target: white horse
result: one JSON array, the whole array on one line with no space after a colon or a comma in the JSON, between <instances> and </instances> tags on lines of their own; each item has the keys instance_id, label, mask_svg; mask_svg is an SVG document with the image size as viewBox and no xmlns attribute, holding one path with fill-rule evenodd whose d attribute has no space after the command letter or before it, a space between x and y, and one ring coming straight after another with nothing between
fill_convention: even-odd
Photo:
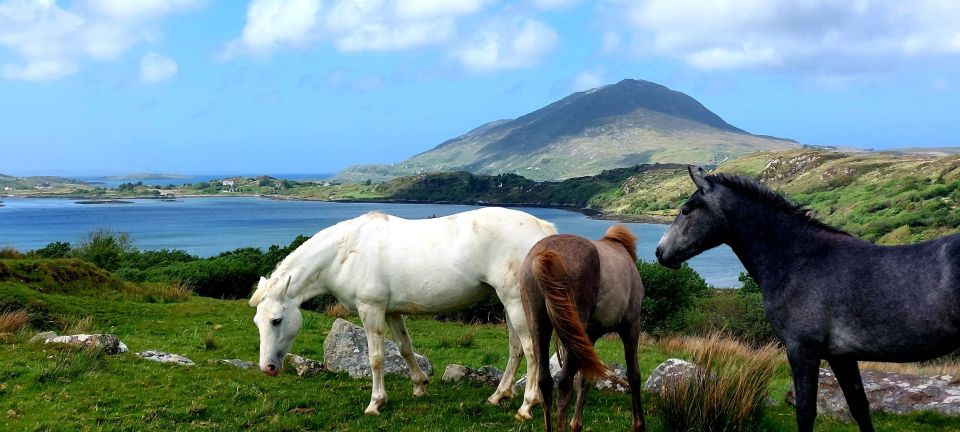
<instances>
[{"instance_id":1,"label":"white horse","mask_svg":"<svg viewBox=\"0 0 960 432\"><path fill-rule=\"evenodd\" d=\"M519 267L533 244L556 231L554 225L523 212L501 208L483 208L436 219L408 220L375 212L339 223L316 234L282 261L269 279L261 278L249 304L258 309L254 319L260 334L260 369L268 375L277 375L303 322L299 308L303 301L322 294L332 294L344 305L358 312L366 332L373 383L371 400L364 413L375 416L387 401L382 369L384 358L383 339L386 327L390 329L410 370L414 396L425 396L428 379L417 364L402 314L435 314L459 310L481 299L493 290L505 306L509 336L509 358L503 378L488 402L495 404L513 395L512 384L522 355L527 356L528 376L536 377L538 372L518 287ZM524 400L517 414L518 419L531 419L531 407L541 402L537 379L527 379Z\"/></svg>"}]
</instances>

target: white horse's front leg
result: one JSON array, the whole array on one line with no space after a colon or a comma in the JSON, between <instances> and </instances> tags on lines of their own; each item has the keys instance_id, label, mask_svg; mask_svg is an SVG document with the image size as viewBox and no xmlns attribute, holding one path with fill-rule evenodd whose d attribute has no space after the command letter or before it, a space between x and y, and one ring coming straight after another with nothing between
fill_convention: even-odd
<instances>
[{"instance_id":1,"label":"white horse's front leg","mask_svg":"<svg viewBox=\"0 0 960 432\"><path fill-rule=\"evenodd\" d=\"M505 398L511 398L513 395L513 385L517 370L519 369L520 361L524 354L520 341L508 314L507 313L506 319L509 341L509 355L507 364L500 382L494 393L488 398L487 402L494 405L498 404Z\"/></svg>"},{"instance_id":2,"label":"white horse's front leg","mask_svg":"<svg viewBox=\"0 0 960 432\"><path fill-rule=\"evenodd\" d=\"M413 384L413 395L416 397L427 395L426 391L429 379L419 366L415 356L413 346L406 327L403 318L400 314L392 314L386 316L386 320L397 343L401 354L407 364L410 371L409 375Z\"/></svg>"},{"instance_id":3,"label":"white horse's front leg","mask_svg":"<svg viewBox=\"0 0 960 432\"><path fill-rule=\"evenodd\" d=\"M532 419L531 409L542 402L539 385L539 369L540 365L534 356L533 347L528 325L523 310L522 303L518 295L515 301L505 302L504 306L518 338L527 361L527 377L523 403L516 413L516 417L521 420L528 420Z\"/></svg>"},{"instance_id":4,"label":"white horse's front leg","mask_svg":"<svg viewBox=\"0 0 960 432\"><path fill-rule=\"evenodd\" d=\"M370 402L364 413L368 415L379 415L379 410L387 403L387 395L385 390L383 369L384 357L383 339L385 328L385 309L366 305L358 305L358 311L366 334L372 377L372 390Z\"/></svg>"}]
</instances>

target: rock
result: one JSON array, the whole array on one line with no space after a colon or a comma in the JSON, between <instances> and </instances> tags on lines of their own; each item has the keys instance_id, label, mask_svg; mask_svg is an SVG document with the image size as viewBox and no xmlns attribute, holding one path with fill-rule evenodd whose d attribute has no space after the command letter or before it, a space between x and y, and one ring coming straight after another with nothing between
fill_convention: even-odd
<instances>
[{"instance_id":1,"label":"rock","mask_svg":"<svg viewBox=\"0 0 960 432\"><path fill-rule=\"evenodd\" d=\"M208 360L208 364L224 364L233 366L244 369L250 369L257 368L257 363L249 362L238 359L212 359Z\"/></svg>"},{"instance_id":2,"label":"rock","mask_svg":"<svg viewBox=\"0 0 960 432\"><path fill-rule=\"evenodd\" d=\"M288 353L285 358L293 367L298 376L312 376L321 373L325 370L324 364L322 362L315 360Z\"/></svg>"},{"instance_id":3,"label":"rock","mask_svg":"<svg viewBox=\"0 0 960 432\"><path fill-rule=\"evenodd\" d=\"M181 355L151 350L146 350L148 351L137 352L136 355L142 358L153 361L164 363L170 363L188 366L191 366L195 364L193 361Z\"/></svg>"},{"instance_id":4,"label":"rock","mask_svg":"<svg viewBox=\"0 0 960 432\"><path fill-rule=\"evenodd\" d=\"M870 405L871 412L881 411L896 414L905 414L918 411L933 411L947 415L960 415L960 381L951 375L926 376L894 373L890 372L861 371L864 389ZM846 401L832 371L825 368L820 368L817 400L817 409L819 414L841 419L851 419ZM786 402L795 407L795 394L792 384L786 395Z\"/></svg>"},{"instance_id":5,"label":"rock","mask_svg":"<svg viewBox=\"0 0 960 432\"><path fill-rule=\"evenodd\" d=\"M622 365L616 364L607 365L611 372L608 377L598 380L594 383L594 387L599 390L604 392L625 393L629 391L629 384L626 378L626 370ZM556 381L559 377L561 367L557 358L556 353L550 358L549 365L552 378ZM516 394L522 394L525 388L527 377L528 376L524 375L514 383L513 389Z\"/></svg>"},{"instance_id":6,"label":"rock","mask_svg":"<svg viewBox=\"0 0 960 432\"><path fill-rule=\"evenodd\" d=\"M675 381L683 376L697 373L700 369L699 365L675 358L670 358L656 368L651 373L644 385L644 390L661 394L664 386L665 382Z\"/></svg>"},{"instance_id":7,"label":"rock","mask_svg":"<svg viewBox=\"0 0 960 432\"><path fill-rule=\"evenodd\" d=\"M333 324L329 333L324 342L324 360L327 370L334 372L345 372L354 378L371 377L366 335L363 329L345 320L338 318ZM409 374L408 368L395 342L385 338L384 343L385 358L383 367L384 373L399 374ZM429 376L433 374L433 367L428 359L419 354L415 354L417 361L423 372Z\"/></svg>"},{"instance_id":8,"label":"rock","mask_svg":"<svg viewBox=\"0 0 960 432\"><path fill-rule=\"evenodd\" d=\"M95 347L98 349L102 349L104 353L111 355L128 352L126 344L122 343L116 335L108 334L78 334L72 335L56 336L45 340L45 343L65 344L69 345L87 347Z\"/></svg>"},{"instance_id":9,"label":"rock","mask_svg":"<svg viewBox=\"0 0 960 432\"><path fill-rule=\"evenodd\" d=\"M598 390L613 393L626 393L630 391L629 383L627 379L627 372L624 366L617 364L611 364L609 366L611 373L608 377L598 380L595 384L595 386Z\"/></svg>"},{"instance_id":10,"label":"rock","mask_svg":"<svg viewBox=\"0 0 960 432\"><path fill-rule=\"evenodd\" d=\"M56 333L52 331L47 331L36 334L28 341L32 343L35 342L45 342L50 339L57 337Z\"/></svg>"},{"instance_id":11,"label":"rock","mask_svg":"<svg viewBox=\"0 0 960 432\"><path fill-rule=\"evenodd\" d=\"M455 383L466 381L472 381L481 383L490 386L497 386L503 376L503 372L494 366L486 365L478 369L474 369L458 364L449 364L445 370L442 379L444 382Z\"/></svg>"}]
</instances>

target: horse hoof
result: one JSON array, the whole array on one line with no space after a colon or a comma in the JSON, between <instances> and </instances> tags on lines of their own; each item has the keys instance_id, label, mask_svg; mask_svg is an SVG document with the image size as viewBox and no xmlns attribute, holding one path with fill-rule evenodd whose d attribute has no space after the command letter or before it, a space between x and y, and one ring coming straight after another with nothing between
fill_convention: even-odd
<instances>
[{"instance_id":1,"label":"horse hoof","mask_svg":"<svg viewBox=\"0 0 960 432\"><path fill-rule=\"evenodd\" d=\"M499 405L505 398L509 397L508 395L504 395L499 393L497 394L492 395L487 399L487 403L491 405Z\"/></svg>"},{"instance_id":2,"label":"horse hoof","mask_svg":"<svg viewBox=\"0 0 960 432\"><path fill-rule=\"evenodd\" d=\"M375 405L370 405L364 412L365 415L372 416L377 416L380 414L378 409Z\"/></svg>"},{"instance_id":3,"label":"horse hoof","mask_svg":"<svg viewBox=\"0 0 960 432\"><path fill-rule=\"evenodd\" d=\"M522 421L527 421L532 420L532 416L529 412L525 412L519 411L514 416L517 420Z\"/></svg>"}]
</instances>

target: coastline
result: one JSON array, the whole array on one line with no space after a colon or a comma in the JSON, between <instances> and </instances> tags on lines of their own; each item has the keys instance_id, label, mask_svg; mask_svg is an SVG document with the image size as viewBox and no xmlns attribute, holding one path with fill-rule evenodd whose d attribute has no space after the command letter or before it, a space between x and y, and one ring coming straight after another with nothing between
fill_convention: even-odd
<instances>
[{"instance_id":1,"label":"coastline","mask_svg":"<svg viewBox=\"0 0 960 432\"><path fill-rule=\"evenodd\" d=\"M489 202L441 201L386 199L330 199L307 197L238 193L217 194L219 195L203 194L131 196L110 197L83 195L59 195L45 194L8 196L13 198L48 199L64 199L77 200L78 204L126 204L133 199L174 201L179 199L210 198L256 198L289 201L311 201L337 203L372 203L395 204L425 204L446 205L495 206L510 208L524 207L557 209L579 213L591 219L627 223L668 224L672 222L672 217L650 214L625 214L605 212L598 209L556 204L528 203L493 203Z\"/></svg>"}]
</instances>

